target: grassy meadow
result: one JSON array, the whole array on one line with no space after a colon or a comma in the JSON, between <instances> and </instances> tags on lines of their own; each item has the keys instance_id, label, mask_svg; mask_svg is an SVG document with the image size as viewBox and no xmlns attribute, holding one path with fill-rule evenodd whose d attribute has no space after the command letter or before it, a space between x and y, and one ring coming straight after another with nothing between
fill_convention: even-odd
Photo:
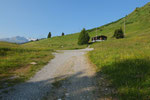
<instances>
[{"instance_id":1,"label":"grassy meadow","mask_svg":"<svg viewBox=\"0 0 150 100\"><path fill-rule=\"evenodd\" d=\"M110 86L114 87L117 91L111 96L117 96L119 100L150 100L150 38L150 3L149 3L143 7L139 8L136 8L134 12L126 16L126 31L125 38L123 39L116 39L112 38L114 30L123 26L124 19L121 19L117 21L107 25L98 28L100 33L109 37L110 38L106 41L94 43L90 46L94 48L94 50L88 53L90 60L97 66L98 74L100 70L100 72L106 75L106 79L110 81ZM95 35L96 30L94 28L91 32L91 36Z\"/></svg>"},{"instance_id":2,"label":"grassy meadow","mask_svg":"<svg viewBox=\"0 0 150 100\"><path fill-rule=\"evenodd\" d=\"M111 87L112 86L117 89L117 94L113 94L119 96L119 100L149 100L150 96L150 89L149 91L150 85L150 41L148 38L150 38L150 36L148 37L138 38L128 39L116 40L98 43L95 43L95 44L91 46L95 48L95 50L90 52L89 51L89 56L92 62L97 66L98 70L105 74L106 74L107 78L111 83ZM147 40L143 40L143 38L145 39L147 38Z\"/></svg>"},{"instance_id":3,"label":"grassy meadow","mask_svg":"<svg viewBox=\"0 0 150 100\"><path fill-rule=\"evenodd\" d=\"M77 34L72 34L63 36L59 36L48 39L44 39L39 41L33 42L28 43L23 45L22 46L26 48L26 47L28 48L32 47L30 48L34 48L37 49L35 48L46 49L60 50L71 49L69 50L74 49L81 49L87 47L87 45L81 45L81 46L77 44L78 40L79 33L75 33Z\"/></svg>"},{"instance_id":4,"label":"grassy meadow","mask_svg":"<svg viewBox=\"0 0 150 100\"><path fill-rule=\"evenodd\" d=\"M43 66L48 63L49 60L53 58L52 51L54 50L46 50L36 49L28 48L24 48L19 45L10 43L2 42L0 42L0 88L4 88L10 86L11 86L17 83L22 82L29 78L33 75L34 75L36 71L37 71ZM33 62L37 63L36 65L32 65L31 63ZM3 85L6 84L8 85Z\"/></svg>"},{"instance_id":5,"label":"grassy meadow","mask_svg":"<svg viewBox=\"0 0 150 100\"><path fill-rule=\"evenodd\" d=\"M97 27L97 31L98 35L106 35L109 39L106 41L93 43L91 46L94 50L88 53L90 60L97 66L97 70L105 74L107 79L111 81L111 86L115 88L117 92L111 95L116 96L121 100L150 100L150 2L144 6L140 8L136 8L133 12L125 17L126 21L126 31L124 39L116 39L112 38L115 30L121 27L123 28L124 22L124 18L119 19L119 20L100 27ZM59 36L48 39L44 39L39 41L31 42L24 44L20 45L9 43L4 42L0 42L0 88L4 88L3 87L4 82L11 83L7 85L12 85L18 82L23 81L34 75L34 73L48 63L49 60L53 58L52 52L56 50L75 49L79 49L86 48L87 45L80 46L77 44L79 33L75 33L77 34L72 34L63 36ZM90 37L96 36L96 28L88 30ZM12 80L11 76L19 76L19 78ZM36 62L36 65L32 65L31 62Z\"/></svg>"},{"instance_id":6,"label":"grassy meadow","mask_svg":"<svg viewBox=\"0 0 150 100\"><path fill-rule=\"evenodd\" d=\"M84 48L88 45L78 46L77 43L78 34L72 34L74 35L70 35L55 37L48 39L44 39L39 41L31 42L24 44L19 45L17 44L4 42L0 42L0 88L4 88L4 83L7 83L9 87L10 86L19 82L22 82L28 79L32 76L45 65L54 57L51 53L56 51L54 50L69 49L79 49ZM37 64L34 65L30 64L33 62Z\"/></svg>"}]
</instances>

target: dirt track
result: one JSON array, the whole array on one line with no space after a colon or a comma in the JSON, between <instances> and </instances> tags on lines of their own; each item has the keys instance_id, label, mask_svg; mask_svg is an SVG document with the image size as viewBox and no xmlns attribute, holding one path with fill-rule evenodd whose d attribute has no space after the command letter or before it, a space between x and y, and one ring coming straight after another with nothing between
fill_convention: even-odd
<instances>
[{"instance_id":1,"label":"dirt track","mask_svg":"<svg viewBox=\"0 0 150 100\"><path fill-rule=\"evenodd\" d=\"M85 48L87 49L75 50L70 50L58 51L58 53L55 53L55 58L48 63L50 64L47 65L28 81L24 83L15 86L13 91L10 91L7 95L3 95L3 99L6 100L40 100L44 98L44 99L53 100L96 100L95 89L96 91L95 82L95 71L89 63L85 55L87 51L93 50L90 48Z\"/></svg>"}]
</instances>

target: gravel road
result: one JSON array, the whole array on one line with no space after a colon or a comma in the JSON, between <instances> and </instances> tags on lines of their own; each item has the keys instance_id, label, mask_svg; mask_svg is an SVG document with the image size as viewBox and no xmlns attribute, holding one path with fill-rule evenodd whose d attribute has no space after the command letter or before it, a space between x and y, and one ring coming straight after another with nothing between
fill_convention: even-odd
<instances>
[{"instance_id":1,"label":"gravel road","mask_svg":"<svg viewBox=\"0 0 150 100\"><path fill-rule=\"evenodd\" d=\"M96 89L95 84L95 71L92 67L88 61L87 57L85 55L87 52L93 50L92 48L85 48L87 49L73 50L67 50L59 51L53 55L55 55L55 58L48 63L50 64L47 65L42 69L33 77L28 81L24 83L13 86L14 90L9 92L6 94L2 96L2 100L39 100L43 99L52 100L97 100L95 94L96 94L94 90Z\"/></svg>"}]
</instances>

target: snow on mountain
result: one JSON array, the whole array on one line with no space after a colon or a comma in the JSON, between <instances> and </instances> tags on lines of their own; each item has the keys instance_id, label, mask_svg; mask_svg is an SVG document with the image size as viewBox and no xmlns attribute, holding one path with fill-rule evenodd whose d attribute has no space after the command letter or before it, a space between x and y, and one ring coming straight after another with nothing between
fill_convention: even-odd
<instances>
[{"instance_id":1,"label":"snow on mountain","mask_svg":"<svg viewBox=\"0 0 150 100\"><path fill-rule=\"evenodd\" d=\"M19 44L29 42L29 40L28 39L24 37L16 36L17 37L7 38L0 39L0 41L2 41L14 43L18 43Z\"/></svg>"}]
</instances>

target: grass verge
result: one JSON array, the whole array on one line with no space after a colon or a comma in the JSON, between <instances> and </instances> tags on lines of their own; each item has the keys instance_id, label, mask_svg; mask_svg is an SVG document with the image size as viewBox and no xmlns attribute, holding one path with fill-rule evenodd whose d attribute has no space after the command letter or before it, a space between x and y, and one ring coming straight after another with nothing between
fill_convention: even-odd
<instances>
[{"instance_id":1,"label":"grass verge","mask_svg":"<svg viewBox=\"0 0 150 100\"><path fill-rule=\"evenodd\" d=\"M21 82L23 82L28 79L32 76L46 64L53 58L52 52L54 51L52 50L40 49L24 48L19 45L15 44L7 43L3 42L3 44L1 41L0 46L1 44L0 51L0 88L6 88ZM34 62L36 64L31 64Z\"/></svg>"},{"instance_id":2,"label":"grass verge","mask_svg":"<svg viewBox=\"0 0 150 100\"><path fill-rule=\"evenodd\" d=\"M95 48L94 51L89 52L89 56L92 62L97 66L98 70L105 74L107 76L106 79L110 81L111 85L116 89L117 94L113 94L114 96L117 95L117 96L119 99L120 100L150 100L150 50L150 40L148 39L150 36L148 35L146 36L136 37L132 38L115 40L98 43L93 44L92 47Z\"/></svg>"}]
</instances>

